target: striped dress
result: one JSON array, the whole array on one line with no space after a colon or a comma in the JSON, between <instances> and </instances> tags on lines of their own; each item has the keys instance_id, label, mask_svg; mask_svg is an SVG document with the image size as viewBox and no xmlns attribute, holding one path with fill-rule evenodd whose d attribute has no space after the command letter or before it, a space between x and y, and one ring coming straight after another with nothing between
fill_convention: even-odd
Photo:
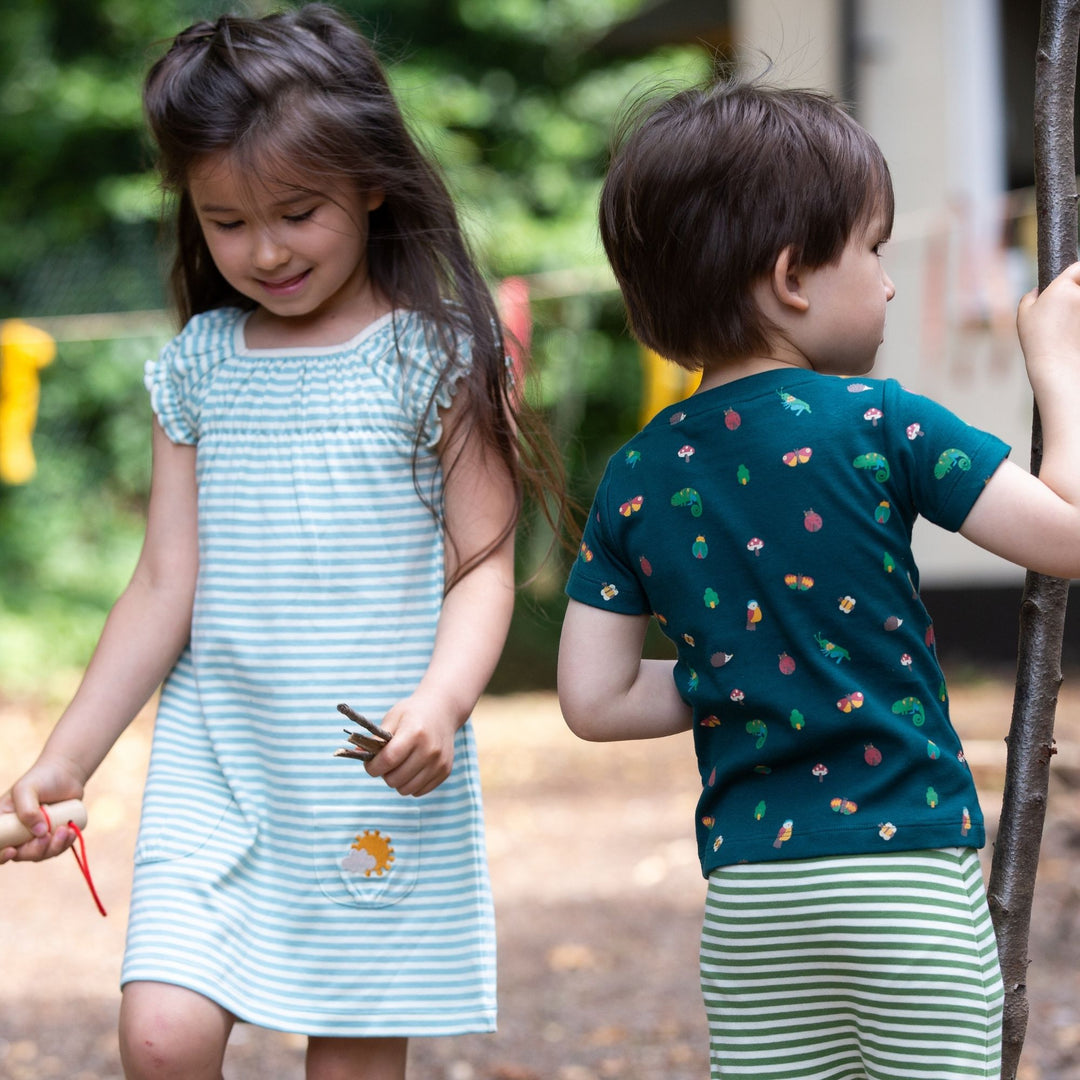
<instances>
[{"instance_id":1,"label":"striped dress","mask_svg":"<svg viewBox=\"0 0 1080 1080\"><path fill-rule=\"evenodd\" d=\"M344 739L336 704L345 701L374 721L416 686L429 661L443 588L442 534L415 488L439 494L441 477L432 447L440 433L432 394L437 372L418 318L399 313L381 318L345 345L269 351L244 346L244 313L226 308L197 316L146 370L154 411L171 441L197 446L200 566L190 642L165 685L159 708L139 836L123 981L150 980L182 985L206 996L246 1022L318 1036L413 1036L493 1030L495 1018L494 933L475 749L469 723L458 733L453 774L441 787L421 799L403 798L352 761L331 756ZM414 478L412 445L419 430L424 444Z\"/></svg>"}]
</instances>

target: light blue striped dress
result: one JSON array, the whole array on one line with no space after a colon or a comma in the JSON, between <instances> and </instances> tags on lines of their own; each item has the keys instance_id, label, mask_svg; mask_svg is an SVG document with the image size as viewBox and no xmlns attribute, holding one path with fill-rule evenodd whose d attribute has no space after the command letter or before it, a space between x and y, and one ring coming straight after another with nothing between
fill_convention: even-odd
<instances>
[{"instance_id":1,"label":"light blue striped dress","mask_svg":"<svg viewBox=\"0 0 1080 1080\"><path fill-rule=\"evenodd\" d=\"M345 740L336 704L343 701L375 720L416 686L428 663L443 591L443 550L440 530L416 493L412 462L415 433L422 427L425 443L416 478L424 490L439 492L438 417L429 401L437 373L417 317L388 315L342 346L259 351L244 347L244 313L226 308L196 317L146 370L153 408L171 441L197 445L200 565L191 641L163 689L144 801L122 982L152 980L182 985L207 996L243 1020L276 1029L331 1036L437 1035L493 1030L495 1019L494 932L475 751L469 723L458 734L454 771L444 784L423 799L402 798L354 761L331 756Z\"/></svg>"}]
</instances>

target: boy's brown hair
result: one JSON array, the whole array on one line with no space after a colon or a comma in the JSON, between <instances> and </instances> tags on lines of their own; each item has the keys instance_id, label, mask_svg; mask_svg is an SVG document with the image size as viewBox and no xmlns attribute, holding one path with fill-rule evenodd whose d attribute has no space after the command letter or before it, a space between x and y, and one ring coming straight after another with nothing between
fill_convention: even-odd
<instances>
[{"instance_id":1,"label":"boy's brown hair","mask_svg":"<svg viewBox=\"0 0 1080 1080\"><path fill-rule=\"evenodd\" d=\"M751 284L770 273L781 251L792 246L794 264L812 268L838 261L850 236L880 210L885 224L884 240L891 229L895 201L888 166L875 140L828 95L815 91L770 87L757 82L730 80L686 90L656 104L648 100L628 115L616 135L616 148L600 199L600 233L624 298L631 327L640 341L661 355L691 370L767 351L771 328L751 296Z\"/></svg>"}]
</instances>

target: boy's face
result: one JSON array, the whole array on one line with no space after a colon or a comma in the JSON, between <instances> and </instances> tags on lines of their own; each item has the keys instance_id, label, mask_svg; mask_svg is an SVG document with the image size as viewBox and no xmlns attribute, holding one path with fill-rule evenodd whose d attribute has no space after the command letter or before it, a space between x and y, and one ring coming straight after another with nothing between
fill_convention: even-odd
<instances>
[{"instance_id":1,"label":"boy's face","mask_svg":"<svg viewBox=\"0 0 1080 1080\"><path fill-rule=\"evenodd\" d=\"M867 225L854 231L837 262L801 272L805 294L809 302L797 344L812 369L826 374L847 375L866 374L872 367L884 333L886 306L895 293L894 285L883 267L880 252L888 237L882 215L876 212Z\"/></svg>"}]
</instances>

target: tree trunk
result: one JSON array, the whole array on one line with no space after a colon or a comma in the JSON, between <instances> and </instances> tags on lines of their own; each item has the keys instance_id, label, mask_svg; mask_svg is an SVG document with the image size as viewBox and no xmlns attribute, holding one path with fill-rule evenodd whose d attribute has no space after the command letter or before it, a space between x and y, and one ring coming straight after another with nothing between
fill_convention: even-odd
<instances>
[{"instance_id":1,"label":"tree trunk","mask_svg":"<svg viewBox=\"0 0 1080 1080\"><path fill-rule=\"evenodd\" d=\"M1048 792L1050 758L1055 752L1053 729L1058 692L1062 680L1061 651L1069 582L1028 572L1021 607L1017 677L1010 729L1003 802L988 891L1005 987L1002 1080L1015 1080L1029 1012L1026 990L1030 920ZM1080 0L1043 0L1036 67L1035 96L1035 154L1039 284L1040 290L1077 258L1077 195L1073 139L1078 35L1080 31ZM1042 456L1042 436L1037 407L1033 419L1031 470L1037 474Z\"/></svg>"}]
</instances>

